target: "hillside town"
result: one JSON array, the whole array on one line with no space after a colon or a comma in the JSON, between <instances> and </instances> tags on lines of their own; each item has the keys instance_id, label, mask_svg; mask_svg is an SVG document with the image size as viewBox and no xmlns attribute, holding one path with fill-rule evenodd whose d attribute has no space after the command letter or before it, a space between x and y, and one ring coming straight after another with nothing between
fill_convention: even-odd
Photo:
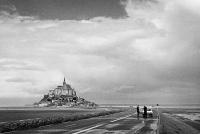
<instances>
[{"instance_id":1,"label":"hillside town","mask_svg":"<svg viewBox=\"0 0 200 134\"><path fill-rule=\"evenodd\" d=\"M65 78L64 79L62 87L61 85L58 86L54 89L48 90L50 91L46 94L44 96L39 102L34 103L34 106L37 107L47 107L54 106L71 107L77 107L90 108L94 108L98 105L93 102L88 101L81 97L78 97L76 92L74 88L71 87L71 85L66 83Z\"/></svg>"}]
</instances>

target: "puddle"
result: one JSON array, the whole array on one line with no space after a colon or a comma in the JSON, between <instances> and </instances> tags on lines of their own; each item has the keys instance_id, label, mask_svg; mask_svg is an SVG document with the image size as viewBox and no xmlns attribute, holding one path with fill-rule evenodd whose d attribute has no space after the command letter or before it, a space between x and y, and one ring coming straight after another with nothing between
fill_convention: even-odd
<instances>
[{"instance_id":1,"label":"puddle","mask_svg":"<svg viewBox=\"0 0 200 134\"><path fill-rule=\"evenodd\" d=\"M154 131L157 130L157 121L154 121L151 125L150 123L150 128L154 130Z\"/></svg>"},{"instance_id":2,"label":"puddle","mask_svg":"<svg viewBox=\"0 0 200 134\"><path fill-rule=\"evenodd\" d=\"M104 127L108 128L112 128L119 125L120 124L109 124Z\"/></svg>"}]
</instances>

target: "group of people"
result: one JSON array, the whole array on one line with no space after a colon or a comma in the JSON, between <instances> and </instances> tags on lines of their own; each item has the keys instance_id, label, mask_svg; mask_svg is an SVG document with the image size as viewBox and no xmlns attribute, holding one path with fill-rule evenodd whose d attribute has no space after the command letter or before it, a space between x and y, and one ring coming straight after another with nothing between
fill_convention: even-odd
<instances>
[{"instance_id":1,"label":"group of people","mask_svg":"<svg viewBox=\"0 0 200 134\"><path fill-rule=\"evenodd\" d=\"M147 107L145 105L143 109L144 110L143 115L144 118L147 118ZM137 105L137 117L139 117L140 111L139 105Z\"/></svg>"}]
</instances>

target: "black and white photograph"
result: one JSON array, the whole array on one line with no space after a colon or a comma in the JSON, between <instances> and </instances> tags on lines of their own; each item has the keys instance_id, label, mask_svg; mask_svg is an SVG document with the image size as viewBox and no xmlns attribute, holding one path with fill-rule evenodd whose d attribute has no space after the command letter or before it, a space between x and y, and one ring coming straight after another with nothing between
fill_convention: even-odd
<instances>
[{"instance_id":1,"label":"black and white photograph","mask_svg":"<svg viewBox=\"0 0 200 134\"><path fill-rule=\"evenodd\" d=\"M0 133L11 134L200 134L200 0L0 0Z\"/></svg>"}]
</instances>

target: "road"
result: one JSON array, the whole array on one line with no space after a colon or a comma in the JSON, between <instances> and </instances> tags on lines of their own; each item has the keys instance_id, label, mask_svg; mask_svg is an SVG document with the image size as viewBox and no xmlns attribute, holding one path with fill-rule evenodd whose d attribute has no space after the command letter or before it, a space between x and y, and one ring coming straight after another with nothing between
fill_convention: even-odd
<instances>
[{"instance_id":1,"label":"road","mask_svg":"<svg viewBox=\"0 0 200 134\"><path fill-rule=\"evenodd\" d=\"M52 125L44 126L39 128L12 132L10 133L15 134L28 134L26 133L35 134L52 134L102 134L132 134L136 133L145 134L156 134L157 130L157 123L158 121L156 117L150 118L145 119L141 117L137 118L135 111L131 110L127 110L129 111L114 114L100 117L98 117L87 119L77 121L61 123L61 124Z\"/></svg>"}]
</instances>

